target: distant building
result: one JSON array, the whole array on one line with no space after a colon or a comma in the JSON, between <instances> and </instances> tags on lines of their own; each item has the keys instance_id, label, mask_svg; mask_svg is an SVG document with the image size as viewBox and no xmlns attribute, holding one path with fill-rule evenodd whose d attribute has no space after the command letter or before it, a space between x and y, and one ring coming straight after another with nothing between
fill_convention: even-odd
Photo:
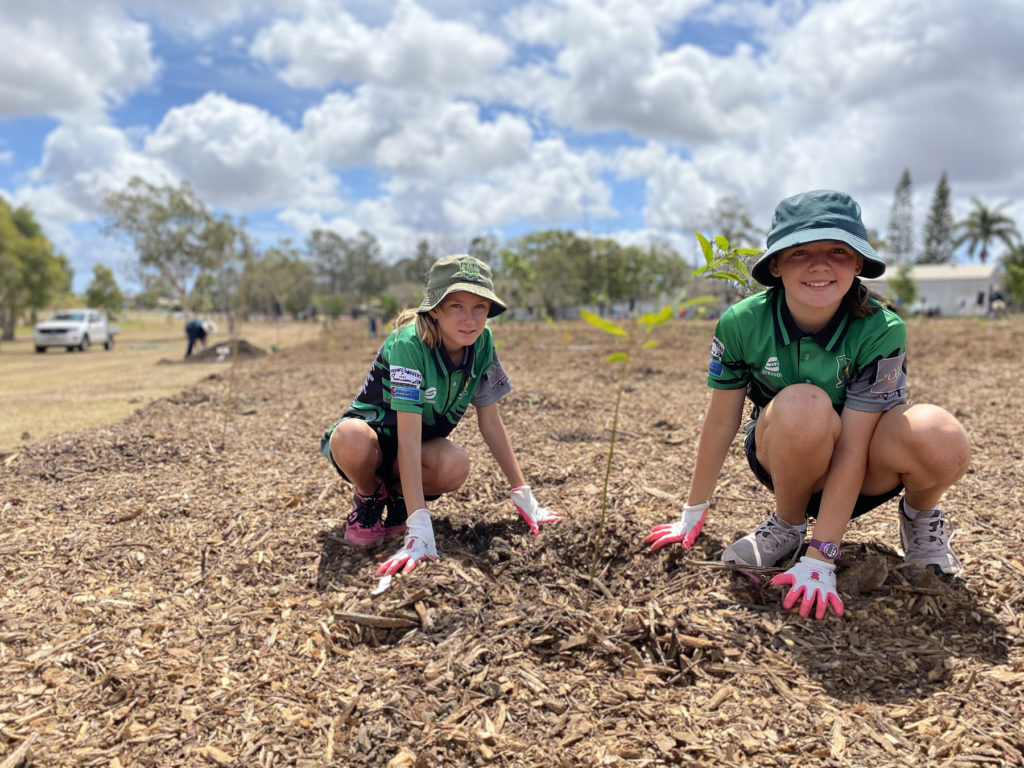
<instances>
[{"instance_id":1,"label":"distant building","mask_svg":"<svg viewBox=\"0 0 1024 768\"><path fill-rule=\"evenodd\" d=\"M990 314L993 291L999 290L999 265L991 264L921 264L911 266L910 277L917 285L917 298L910 312L917 308L923 313L947 316L985 316ZM875 293L892 298L894 294L888 289L887 277L895 274L897 268L890 265L885 275L879 278L865 280L866 285Z\"/></svg>"}]
</instances>

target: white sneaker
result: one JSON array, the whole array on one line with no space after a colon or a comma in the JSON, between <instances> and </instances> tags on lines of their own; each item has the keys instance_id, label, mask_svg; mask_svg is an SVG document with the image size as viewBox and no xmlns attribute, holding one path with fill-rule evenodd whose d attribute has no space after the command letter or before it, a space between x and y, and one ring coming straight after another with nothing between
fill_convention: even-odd
<instances>
[{"instance_id":1,"label":"white sneaker","mask_svg":"<svg viewBox=\"0 0 1024 768\"><path fill-rule=\"evenodd\" d=\"M930 568L947 575L957 575L961 570L961 564L951 549L949 543L953 534L952 527L942 510L936 509L929 512L923 512L914 520L909 519L904 512L904 499L902 496L899 503L899 525L901 546L905 554L904 563L912 571L921 571Z\"/></svg>"},{"instance_id":2,"label":"white sneaker","mask_svg":"<svg viewBox=\"0 0 1024 768\"><path fill-rule=\"evenodd\" d=\"M805 532L793 527L773 512L754 532L736 541L727 548L720 559L724 562L740 564L756 567L773 567L798 550L804 540Z\"/></svg>"}]
</instances>

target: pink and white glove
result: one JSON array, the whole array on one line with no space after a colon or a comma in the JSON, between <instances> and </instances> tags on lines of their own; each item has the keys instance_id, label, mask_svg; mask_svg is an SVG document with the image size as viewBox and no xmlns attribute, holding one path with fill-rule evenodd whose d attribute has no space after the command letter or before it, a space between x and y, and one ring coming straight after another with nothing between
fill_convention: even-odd
<instances>
[{"instance_id":1,"label":"pink and white glove","mask_svg":"<svg viewBox=\"0 0 1024 768\"><path fill-rule=\"evenodd\" d=\"M654 551L673 543L681 543L684 549L691 549L703 527L706 513L710 502L704 502L696 505L686 505L681 518L679 522L668 524L661 524L652 528L650 533L645 540L645 543L651 544L650 551Z\"/></svg>"},{"instance_id":2,"label":"pink and white glove","mask_svg":"<svg viewBox=\"0 0 1024 768\"><path fill-rule=\"evenodd\" d=\"M826 616L828 607L831 607L836 616L842 616L844 612L844 605L836 590L835 564L803 555L795 565L785 572L777 575L771 581L772 586L789 585L789 590L783 601L783 608L789 610L795 605L798 599L803 598L799 610L799 615L804 618L808 617L812 608L816 605L815 618L822 621Z\"/></svg>"},{"instance_id":3,"label":"pink and white glove","mask_svg":"<svg viewBox=\"0 0 1024 768\"><path fill-rule=\"evenodd\" d=\"M535 536L539 535L539 525L554 522L564 519L564 516L551 510L539 506L533 497L530 485L523 485L511 490L510 496L520 515L525 521Z\"/></svg>"},{"instance_id":4,"label":"pink and white glove","mask_svg":"<svg viewBox=\"0 0 1024 768\"><path fill-rule=\"evenodd\" d=\"M409 515L406 521L407 529L403 547L397 552L381 563L376 572L378 576L389 576L399 572L406 573L413 571L419 562L425 559L437 559L437 554L429 511L425 508L421 508Z\"/></svg>"}]
</instances>

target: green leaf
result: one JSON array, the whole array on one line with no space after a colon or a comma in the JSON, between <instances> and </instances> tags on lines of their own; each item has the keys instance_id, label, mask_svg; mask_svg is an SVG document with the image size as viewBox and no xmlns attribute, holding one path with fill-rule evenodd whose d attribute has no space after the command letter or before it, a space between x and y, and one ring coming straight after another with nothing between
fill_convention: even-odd
<instances>
[{"instance_id":1,"label":"green leaf","mask_svg":"<svg viewBox=\"0 0 1024 768\"><path fill-rule=\"evenodd\" d=\"M641 348L646 349L652 348L657 346L657 341L652 339L647 341L643 344Z\"/></svg>"},{"instance_id":2,"label":"green leaf","mask_svg":"<svg viewBox=\"0 0 1024 768\"><path fill-rule=\"evenodd\" d=\"M742 249L737 249L733 252L740 256L758 256L762 255L764 251L762 249L750 248L740 248Z\"/></svg>"},{"instance_id":3,"label":"green leaf","mask_svg":"<svg viewBox=\"0 0 1024 768\"><path fill-rule=\"evenodd\" d=\"M591 325L599 328L614 335L621 336L628 336L627 332L619 326L591 312L580 309L581 315L586 322Z\"/></svg>"},{"instance_id":4,"label":"green leaf","mask_svg":"<svg viewBox=\"0 0 1024 768\"><path fill-rule=\"evenodd\" d=\"M710 275L710 278L720 279L724 279L731 280L743 284L744 282L742 278L732 273L724 272L717 272Z\"/></svg>"},{"instance_id":5,"label":"green leaf","mask_svg":"<svg viewBox=\"0 0 1024 768\"><path fill-rule=\"evenodd\" d=\"M706 304L715 302L717 300L712 296L702 296L700 297L695 297L687 300L678 305L681 308L685 308L701 304Z\"/></svg>"},{"instance_id":6,"label":"green leaf","mask_svg":"<svg viewBox=\"0 0 1024 768\"><path fill-rule=\"evenodd\" d=\"M713 248L711 244L701 233L697 232L695 235L699 242L706 262L710 264L714 257Z\"/></svg>"},{"instance_id":7,"label":"green leaf","mask_svg":"<svg viewBox=\"0 0 1024 768\"><path fill-rule=\"evenodd\" d=\"M749 275L749 271L745 263L737 257L733 256L729 258L729 262L740 274L745 276Z\"/></svg>"},{"instance_id":8,"label":"green leaf","mask_svg":"<svg viewBox=\"0 0 1024 768\"><path fill-rule=\"evenodd\" d=\"M612 363L615 362L627 362L630 358L626 353L622 352L613 353L606 358L606 362Z\"/></svg>"},{"instance_id":9,"label":"green leaf","mask_svg":"<svg viewBox=\"0 0 1024 768\"><path fill-rule=\"evenodd\" d=\"M729 242L724 236L718 235L714 238L715 243L719 246L721 251L725 252L729 251Z\"/></svg>"}]
</instances>

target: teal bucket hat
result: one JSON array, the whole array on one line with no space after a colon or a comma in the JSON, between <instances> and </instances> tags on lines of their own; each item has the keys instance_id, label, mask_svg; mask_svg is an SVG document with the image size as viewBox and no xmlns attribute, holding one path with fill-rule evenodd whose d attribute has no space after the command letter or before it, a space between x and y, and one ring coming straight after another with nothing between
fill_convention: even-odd
<instances>
[{"instance_id":1,"label":"teal bucket hat","mask_svg":"<svg viewBox=\"0 0 1024 768\"><path fill-rule=\"evenodd\" d=\"M426 294L417 311L424 314L437 307L448 294L458 291L466 291L489 300L492 304L487 315L490 319L506 311L506 305L497 296L494 291L490 267L484 262L472 256L464 254L441 257L432 265L428 277Z\"/></svg>"},{"instance_id":2,"label":"teal bucket hat","mask_svg":"<svg viewBox=\"0 0 1024 768\"><path fill-rule=\"evenodd\" d=\"M861 276L867 278L876 278L884 273L886 264L867 241L867 232L861 217L861 209L858 203L845 193L831 190L814 190L787 198L777 206L767 240L767 249L750 272L756 280L765 286L777 286L782 281L769 270L771 258L783 250L794 246L822 240L833 240L843 242L858 252L864 259Z\"/></svg>"}]
</instances>

